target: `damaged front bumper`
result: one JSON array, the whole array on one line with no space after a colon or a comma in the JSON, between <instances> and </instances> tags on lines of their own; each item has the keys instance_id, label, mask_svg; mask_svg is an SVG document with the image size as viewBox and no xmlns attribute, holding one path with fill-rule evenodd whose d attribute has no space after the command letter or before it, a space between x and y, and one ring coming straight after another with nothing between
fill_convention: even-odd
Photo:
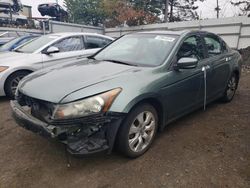
<instances>
[{"instance_id":1,"label":"damaged front bumper","mask_svg":"<svg viewBox=\"0 0 250 188\"><path fill-rule=\"evenodd\" d=\"M24 128L44 137L57 139L67 145L67 149L71 154L76 155L84 155L96 153L106 151L109 153L112 151L118 129L125 115L124 113L111 112L103 114L99 114L73 120L68 120L52 121L48 123L40 120L31 115L29 108L24 107L19 105L17 101L11 101L12 114L17 123Z\"/></svg>"}]
</instances>

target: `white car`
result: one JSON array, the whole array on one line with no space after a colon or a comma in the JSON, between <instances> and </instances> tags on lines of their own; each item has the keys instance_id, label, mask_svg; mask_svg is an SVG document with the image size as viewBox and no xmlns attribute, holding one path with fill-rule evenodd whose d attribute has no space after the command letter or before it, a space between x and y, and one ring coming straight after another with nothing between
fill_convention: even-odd
<instances>
[{"instance_id":1,"label":"white car","mask_svg":"<svg viewBox=\"0 0 250 188\"><path fill-rule=\"evenodd\" d=\"M6 95L11 98L14 98L15 91L20 80L27 75L37 70L41 69L61 63L72 61L85 58L95 53L103 47L110 43L113 39L113 38L98 34L88 33L56 33L42 36L16 49L12 52L0 53L0 96L4 96Z\"/></svg>"},{"instance_id":2,"label":"white car","mask_svg":"<svg viewBox=\"0 0 250 188\"><path fill-rule=\"evenodd\" d=\"M13 39L14 39L23 35L24 35L24 33L20 33L15 31L9 31L1 33L0 34L0 46L4 45L5 44ZM0 22L1 20L1 12L0 14Z\"/></svg>"}]
</instances>

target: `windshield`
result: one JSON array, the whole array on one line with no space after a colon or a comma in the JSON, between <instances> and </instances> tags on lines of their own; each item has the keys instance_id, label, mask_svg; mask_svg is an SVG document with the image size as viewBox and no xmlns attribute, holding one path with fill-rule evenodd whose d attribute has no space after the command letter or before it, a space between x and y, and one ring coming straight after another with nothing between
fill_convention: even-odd
<instances>
[{"instance_id":1,"label":"windshield","mask_svg":"<svg viewBox=\"0 0 250 188\"><path fill-rule=\"evenodd\" d=\"M25 53L33 53L44 46L45 45L54 40L60 37L56 35L45 35L43 36L42 36L26 44L15 50L15 51Z\"/></svg>"},{"instance_id":2,"label":"windshield","mask_svg":"<svg viewBox=\"0 0 250 188\"><path fill-rule=\"evenodd\" d=\"M157 66L161 65L169 54L176 41L177 37L176 35L169 35L147 34L134 34L130 35L127 35L119 39L97 54L94 58L98 60L109 60L113 62L123 62L127 64L135 65L140 66Z\"/></svg>"},{"instance_id":3,"label":"windshield","mask_svg":"<svg viewBox=\"0 0 250 188\"><path fill-rule=\"evenodd\" d=\"M14 44L18 43L21 38L22 37L17 37L19 38L16 38L5 44L0 47L0 51L2 51L9 50Z\"/></svg>"}]
</instances>

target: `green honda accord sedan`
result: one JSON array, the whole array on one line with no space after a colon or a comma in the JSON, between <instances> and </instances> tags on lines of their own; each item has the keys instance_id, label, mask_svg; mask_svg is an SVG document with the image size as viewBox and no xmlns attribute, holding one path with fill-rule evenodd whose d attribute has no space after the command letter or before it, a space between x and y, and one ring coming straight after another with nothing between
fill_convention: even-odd
<instances>
[{"instance_id":1,"label":"green honda accord sedan","mask_svg":"<svg viewBox=\"0 0 250 188\"><path fill-rule=\"evenodd\" d=\"M225 102L230 102L234 97L240 77L241 67L241 57L239 53L229 48L225 42L217 35L202 31L154 31L129 34L121 37L92 56L85 60L63 63L54 67L36 72L28 76L21 81L16 92L16 99L11 102L13 116L19 125L35 133L48 138L54 138L64 143L70 153L76 155L92 154L105 151L110 154L114 147L125 155L131 157L138 157L145 153L150 147L157 133L162 130L171 122L199 108L205 108L207 104L215 100L220 99Z\"/></svg>"}]
</instances>

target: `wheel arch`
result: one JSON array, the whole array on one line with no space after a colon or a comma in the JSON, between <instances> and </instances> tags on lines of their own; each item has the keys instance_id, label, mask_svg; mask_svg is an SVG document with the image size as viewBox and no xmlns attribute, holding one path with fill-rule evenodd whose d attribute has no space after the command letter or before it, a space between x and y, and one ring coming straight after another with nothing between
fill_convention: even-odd
<instances>
[{"instance_id":1,"label":"wheel arch","mask_svg":"<svg viewBox=\"0 0 250 188\"><path fill-rule=\"evenodd\" d=\"M159 101L161 101L159 98L150 96L152 97L149 97L141 98L141 100L137 100L137 102L132 104L134 105L129 109L128 114L133 110L139 106L144 104L148 104L153 106L157 112L159 124L158 125L158 131L162 131L164 127L165 123L164 124L165 120L163 104ZM125 117L122 121L120 125L117 130L116 135L115 133L114 145L116 149L119 145L118 141L120 137L119 138L119 134L123 127L124 121L126 121L127 117ZM113 149L113 146L112 147Z\"/></svg>"},{"instance_id":2,"label":"wheel arch","mask_svg":"<svg viewBox=\"0 0 250 188\"><path fill-rule=\"evenodd\" d=\"M234 69L233 72L236 76L239 81L240 75L240 71L238 69Z\"/></svg>"},{"instance_id":3,"label":"wheel arch","mask_svg":"<svg viewBox=\"0 0 250 188\"><path fill-rule=\"evenodd\" d=\"M150 97L152 98L146 98L139 102L137 105L144 103L145 103L149 104L153 106L157 112L159 124L159 130L162 130L163 129L165 124L164 125L165 119L163 105L157 98Z\"/></svg>"},{"instance_id":4,"label":"wheel arch","mask_svg":"<svg viewBox=\"0 0 250 188\"><path fill-rule=\"evenodd\" d=\"M6 78L4 82L4 89L6 94L6 83L9 78L14 74L18 73L19 72L27 72L29 74L35 71L31 70L32 69L17 69L19 70L15 70L9 74Z\"/></svg>"},{"instance_id":5,"label":"wheel arch","mask_svg":"<svg viewBox=\"0 0 250 188\"><path fill-rule=\"evenodd\" d=\"M159 124L159 129L160 131L164 128L166 120L165 122L165 118L166 119L164 115L165 113L166 115L165 110L163 104L159 101L162 101L159 97L155 96L148 96L146 97L141 98L135 102L135 101L131 104L130 105L129 110L127 106L127 110L129 114L133 109L142 104L149 104L153 106L157 112Z\"/></svg>"}]
</instances>

